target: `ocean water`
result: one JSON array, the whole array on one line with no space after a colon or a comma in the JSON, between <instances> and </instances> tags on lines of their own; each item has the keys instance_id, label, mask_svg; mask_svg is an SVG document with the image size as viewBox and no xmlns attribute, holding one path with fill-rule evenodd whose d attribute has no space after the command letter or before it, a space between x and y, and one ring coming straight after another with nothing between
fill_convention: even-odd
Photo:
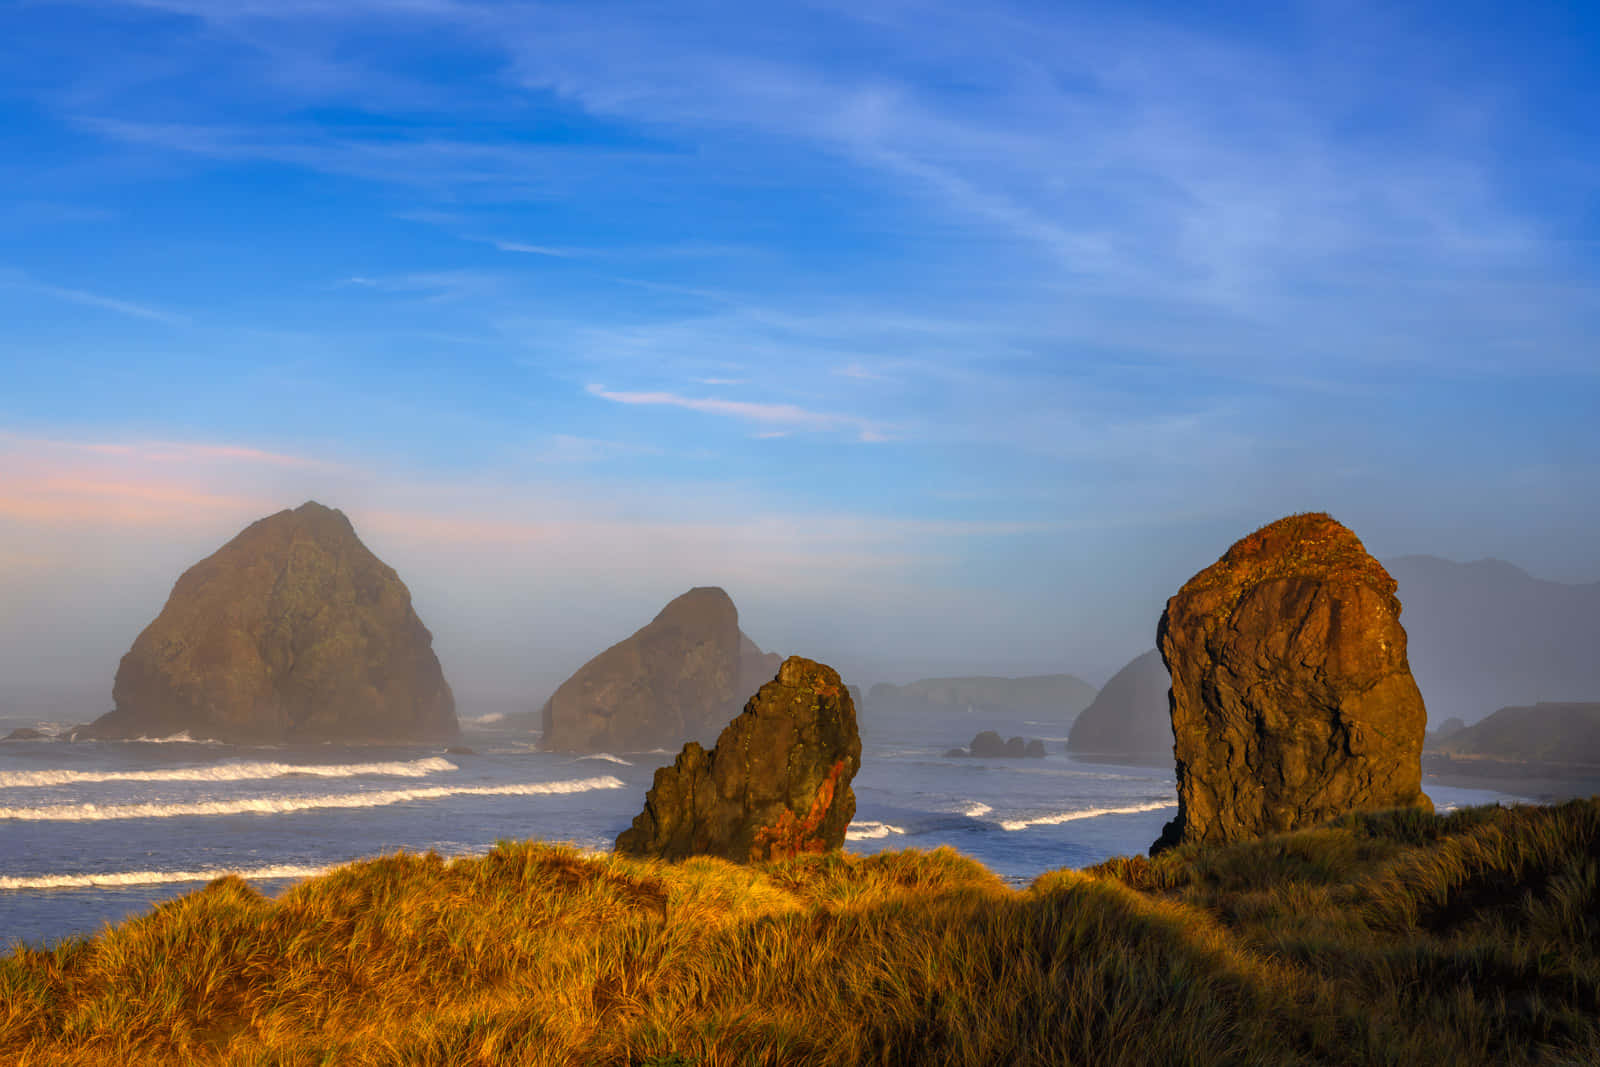
<instances>
[{"instance_id":1,"label":"ocean water","mask_svg":"<svg viewBox=\"0 0 1600 1067\"><path fill-rule=\"evenodd\" d=\"M233 871L269 895L342 862L403 850L448 856L483 855L499 840L531 838L605 851L640 809L656 767L672 761L669 751L579 756L538 752L534 736L467 713L460 753L439 746L364 746L242 747L176 737L116 742L23 741L0 744L0 949L87 934ZM1175 811L1175 781L1171 769L1079 761L1065 754L1062 724L1009 720L979 713L877 716L862 712L863 762L854 784L858 808L845 848L856 853L947 845L979 860L1013 884L1022 885L1047 870L1088 865L1114 855L1143 853ZM941 754L990 728L1046 740L1050 754L1042 759L951 759ZM1440 808L1510 800L1505 794L1432 786L1427 790ZM0 719L0 737L20 725L54 731L70 724Z\"/></svg>"}]
</instances>

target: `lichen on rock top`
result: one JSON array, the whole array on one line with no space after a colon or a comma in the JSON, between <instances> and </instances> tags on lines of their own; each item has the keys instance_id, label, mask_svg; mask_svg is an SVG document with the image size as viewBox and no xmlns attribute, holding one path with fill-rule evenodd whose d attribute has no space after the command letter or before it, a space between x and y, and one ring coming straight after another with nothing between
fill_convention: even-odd
<instances>
[{"instance_id":1,"label":"lichen on rock top","mask_svg":"<svg viewBox=\"0 0 1600 1067\"><path fill-rule=\"evenodd\" d=\"M743 862L840 848L856 807L850 784L860 767L861 746L852 697L833 668L799 657L789 657L722 732L710 752L694 741L684 745L673 765L657 769L642 811L616 841L617 852L671 859L708 854Z\"/></svg>"},{"instance_id":2,"label":"lichen on rock top","mask_svg":"<svg viewBox=\"0 0 1600 1067\"><path fill-rule=\"evenodd\" d=\"M1172 679L1171 715L1180 809L1152 850L1190 841L1225 842L1304 826L1356 809L1432 805L1420 789L1420 757L1426 718L1422 697L1410 672L1395 582L1349 530L1325 514L1311 513L1282 518L1234 544L1221 559L1192 578L1168 603L1158 628L1158 646Z\"/></svg>"},{"instance_id":3,"label":"lichen on rock top","mask_svg":"<svg viewBox=\"0 0 1600 1067\"><path fill-rule=\"evenodd\" d=\"M113 692L114 708L85 731L95 737L167 736L186 731L192 737L243 743L330 741L380 742L451 739L459 733L453 697L431 645L432 636L413 610L409 591L396 573L363 545L343 512L312 502L259 520L180 577L160 614L138 637L117 670Z\"/></svg>"}]
</instances>

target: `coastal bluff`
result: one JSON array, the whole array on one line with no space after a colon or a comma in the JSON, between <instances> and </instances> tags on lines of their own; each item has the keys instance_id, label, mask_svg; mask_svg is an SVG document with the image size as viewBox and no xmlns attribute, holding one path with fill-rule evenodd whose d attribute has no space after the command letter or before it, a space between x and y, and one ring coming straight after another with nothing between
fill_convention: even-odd
<instances>
[{"instance_id":1,"label":"coastal bluff","mask_svg":"<svg viewBox=\"0 0 1600 1067\"><path fill-rule=\"evenodd\" d=\"M591 659L556 690L540 711L542 730L539 746L547 751L612 752L676 748L689 739L708 739L740 709L741 701L775 673L782 660L774 653L765 653L739 629L738 610L723 588L709 586L692 588L666 605L649 624Z\"/></svg>"},{"instance_id":2,"label":"coastal bluff","mask_svg":"<svg viewBox=\"0 0 1600 1067\"><path fill-rule=\"evenodd\" d=\"M1236 543L1217 562L1193 577L1169 600L1158 627L1158 647L1172 679L1171 718L1180 809L1151 852L1188 842L1224 843L1306 826L1353 810L1432 806L1421 790L1421 752L1427 719L1422 697L1409 669L1395 581L1349 530L1324 513L1281 518Z\"/></svg>"},{"instance_id":3,"label":"coastal bluff","mask_svg":"<svg viewBox=\"0 0 1600 1067\"><path fill-rule=\"evenodd\" d=\"M697 741L685 744L673 764L657 769L642 811L615 842L618 853L674 860L705 854L743 863L841 848L856 807L851 782L860 767L861 746L853 700L836 671L826 665L796 656L785 659L774 678L762 686L724 730L709 753Z\"/></svg>"},{"instance_id":4,"label":"coastal bluff","mask_svg":"<svg viewBox=\"0 0 1600 1067\"><path fill-rule=\"evenodd\" d=\"M338 510L309 502L254 522L222 548L181 574L159 616L142 631L118 666L113 689L114 708L78 735L99 738L162 737L186 731L191 737L237 743L448 741L459 734L454 699L432 647L432 636L413 609L409 591L397 574L362 543L347 517Z\"/></svg>"}]
</instances>

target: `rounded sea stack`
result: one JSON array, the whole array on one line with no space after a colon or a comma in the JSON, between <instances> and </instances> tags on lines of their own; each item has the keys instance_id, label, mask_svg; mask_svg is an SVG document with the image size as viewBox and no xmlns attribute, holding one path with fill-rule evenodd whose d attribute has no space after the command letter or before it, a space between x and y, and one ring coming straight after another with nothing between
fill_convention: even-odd
<instances>
[{"instance_id":1,"label":"rounded sea stack","mask_svg":"<svg viewBox=\"0 0 1600 1067\"><path fill-rule=\"evenodd\" d=\"M1352 532L1326 514L1312 513L1282 518L1234 544L1220 560L1191 579L1168 603L1158 627L1158 647L1172 680L1170 708L1180 808L1151 851L1193 841L1220 843L1311 825L1355 809L1432 806L1421 790L1420 758L1427 719L1422 697L1409 669L1395 581Z\"/></svg>"},{"instance_id":2,"label":"rounded sea stack","mask_svg":"<svg viewBox=\"0 0 1600 1067\"><path fill-rule=\"evenodd\" d=\"M312 502L256 521L211 556L183 572L158 617L140 634L119 665L112 690L115 707L86 731L94 738L164 737L186 731L192 738L263 744L335 741L384 743L451 740L459 733L453 697L432 647L432 636L413 610L409 591L396 572L363 545L343 512Z\"/></svg>"}]
</instances>

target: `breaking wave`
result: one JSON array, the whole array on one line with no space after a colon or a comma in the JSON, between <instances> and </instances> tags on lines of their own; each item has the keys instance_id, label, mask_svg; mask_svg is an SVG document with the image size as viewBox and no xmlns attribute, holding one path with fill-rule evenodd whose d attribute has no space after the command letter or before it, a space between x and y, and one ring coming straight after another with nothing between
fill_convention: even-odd
<instances>
[{"instance_id":1,"label":"breaking wave","mask_svg":"<svg viewBox=\"0 0 1600 1067\"><path fill-rule=\"evenodd\" d=\"M602 752L598 753L587 754L577 757L578 760L590 759L607 761L624 766L630 766L634 765L630 761L609 753Z\"/></svg>"},{"instance_id":2,"label":"breaking wave","mask_svg":"<svg viewBox=\"0 0 1600 1067\"><path fill-rule=\"evenodd\" d=\"M109 782L215 782L269 779L290 776L345 778L368 776L419 778L435 773L458 770L456 765L438 756L405 762L386 762L323 765L270 762L244 762L185 768L173 768L137 771L91 771L57 770L25 772L0 772L0 788L21 788Z\"/></svg>"},{"instance_id":3,"label":"breaking wave","mask_svg":"<svg viewBox=\"0 0 1600 1067\"><path fill-rule=\"evenodd\" d=\"M0 890L30 890L71 888L141 886L193 882L207 882L231 873L247 880L315 877L331 871L333 866L276 865L247 870L218 868L189 871L133 871L92 874L65 874L0 876Z\"/></svg>"},{"instance_id":4,"label":"breaking wave","mask_svg":"<svg viewBox=\"0 0 1600 1067\"><path fill-rule=\"evenodd\" d=\"M892 834L903 835L907 832L902 828L893 825L880 822L867 821L853 824L847 829L846 840L871 840L884 838Z\"/></svg>"},{"instance_id":5,"label":"breaking wave","mask_svg":"<svg viewBox=\"0 0 1600 1067\"><path fill-rule=\"evenodd\" d=\"M1119 807L1086 809L1027 819L1009 820L1001 820L1000 827L1007 831L1021 831L1033 826L1056 825L1068 822L1105 815L1132 814L1143 813L1176 807L1176 801L1157 801L1143 804Z\"/></svg>"},{"instance_id":6,"label":"breaking wave","mask_svg":"<svg viewBox=\"0 0 1600 1067\"><path fill-rule=\"evenodd\" d=\"M499 796L567 794L624 787L620 780L610 775L585 779L492 786L442 786L342 794L248 798L180 803L159 803L100 805L86 804L37 807L0 807L0 820L39 821L85 821L250 814L272 815L319 809L360 809L459 796Z\"/></svg>"}]
</instances>

